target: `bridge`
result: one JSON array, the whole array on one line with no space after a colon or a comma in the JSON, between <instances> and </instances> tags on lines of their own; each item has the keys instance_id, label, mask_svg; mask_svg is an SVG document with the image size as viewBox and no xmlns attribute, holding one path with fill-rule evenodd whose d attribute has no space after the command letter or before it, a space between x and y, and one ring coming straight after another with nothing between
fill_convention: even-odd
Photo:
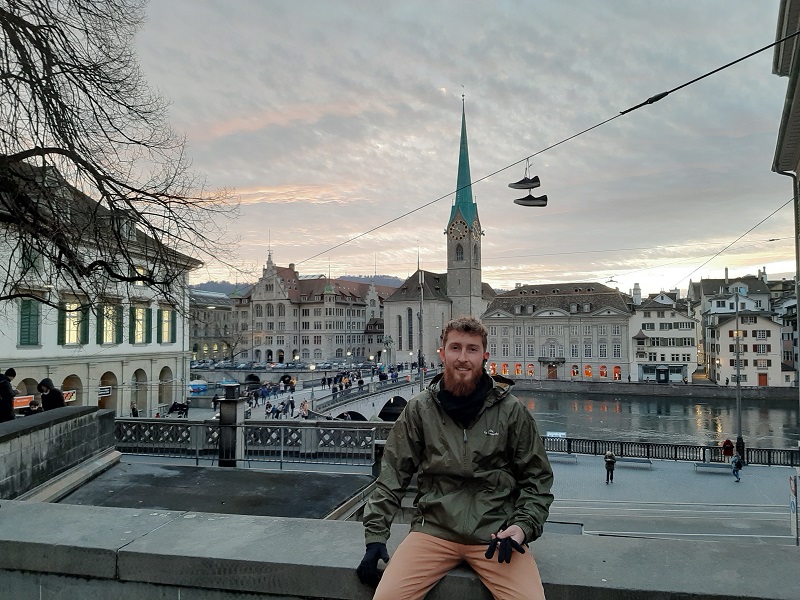
<instances>
[{"instance_id":1,"label":"bridge","mask_svg":"<svg viewBox=\"0 0 800 600\"><path fill-rule=\"evenodd\" d=\"M311 400L311 412L318 416L329 418L347 418L345 414L355 421L366 421L375 420L394 421L412 396L420 391L420 381L412 378L411 380L401 379L395 382L385 381L370 382L363 386L363 391L359 391L358 387L352 387L335 395L329 394ZM428 384L431 378L426 377L424 385Z\"/></svg>"}]
</instances>

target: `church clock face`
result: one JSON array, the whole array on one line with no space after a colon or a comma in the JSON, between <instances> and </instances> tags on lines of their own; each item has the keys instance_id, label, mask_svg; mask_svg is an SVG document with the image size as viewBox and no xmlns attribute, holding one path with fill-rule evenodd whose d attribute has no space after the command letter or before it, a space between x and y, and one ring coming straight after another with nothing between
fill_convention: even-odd
<instances>
[{"instance_id":1,"label":"church clock face","mask_svg":"<svg viewBox=\"0 0 800 600\"><path fill-rule=\"evenodd\" d=\"M462 220L458 220L453 222L450 226L448 230L449 236L454 240L463 240L467 236L468 232L468 228L466 223Z\"/></svg>"},{"instance_id":2,"label":"church clock face","mask_svg":"<svg viewBox=\"0 0 800 600\"><path fill-rule=\"evenodd\" d=\"M473 223L472 230L472 237L475 241L479 240L481 235L481 231L480 227L477 222Z\"/></svg>"}]
</instances>

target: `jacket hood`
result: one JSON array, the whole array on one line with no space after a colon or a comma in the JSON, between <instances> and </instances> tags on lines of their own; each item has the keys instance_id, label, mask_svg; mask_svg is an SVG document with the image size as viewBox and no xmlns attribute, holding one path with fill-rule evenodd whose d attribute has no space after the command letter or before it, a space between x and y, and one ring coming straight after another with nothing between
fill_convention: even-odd
<instances>
[{"instance_id":1,"label":"jacket hood","mask_svg":"<svg viewBox=\"0 0 800 600\"><path fill-rule=\"evenodd\" d=\"M490 376L493 382L493 386L487 395L488 399L487 405L491 405L502 399L510 393L511 389L515 384L514 380L498 375ZM438 403L438 393L441 388L441 383L443 379L443 372L433 378L427 388L427 390L433 399Z\"/></svg>"},{"instance_id":2,"label":"jacket hood","mask_svg":"<svg viewBox=\"0 0 800 600\"><path fill-rule=\"evenodd\" d=\"M45 385L49 390L55 389L55 386L50 378L46 378L42 380L37 384L37 390L41 393L45 393L44 390Z\"/></svg>"}]
</instances>

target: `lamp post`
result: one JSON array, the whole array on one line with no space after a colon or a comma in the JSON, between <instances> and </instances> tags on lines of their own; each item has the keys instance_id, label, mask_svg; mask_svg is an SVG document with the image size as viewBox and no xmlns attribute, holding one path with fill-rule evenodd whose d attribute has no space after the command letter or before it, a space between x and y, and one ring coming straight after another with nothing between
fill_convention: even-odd
<instances>
[{"instance_id":1,"label":"lamp post","mask_svg":"<svg viewBox=\"0 0 800 600\"><path fill-rule=\"evenodd\" d=\"M316 364L312 364L308 367L311 372L311 389L310 402L311 406L310 407L312 411L313 409L314 393L314 371L316 368Z\"/></svg>"},{"instance_id":2,"label":"lamp post","mask_svg":"<svg viewBox=\"0 0 800 600\"><path fill-rule=\"evenodd\" d=\"M390 335L384 336L384 343L386 347L386 353L387 357L386 361L387 371L391 368L391 348L393 344L393 340Z\"/></svg>"},{"instance_id":3,"label":"lamp post","mask_svg":"<svg viewBox=\"0 0 800 600\"><path fill-rule=\"evenodd\" d=\"M737 423L737 432L736 449L743 461L746 463L745 452L745 444L742 435L741 395L740 350L740 343L741 331L739 328L739 304L738 285L735 294L735 310L736 328L734 332L735 336L735 354L736 376L736 401Z\"/></svg>"}]
</instances>

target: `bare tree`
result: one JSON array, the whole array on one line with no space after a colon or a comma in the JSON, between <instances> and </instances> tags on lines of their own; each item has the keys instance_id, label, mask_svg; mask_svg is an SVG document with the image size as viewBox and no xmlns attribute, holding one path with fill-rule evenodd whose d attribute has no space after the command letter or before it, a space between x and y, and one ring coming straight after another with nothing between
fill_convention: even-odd
<instances>
[{"instance_id":1,"label":"bare tree","mask_svg":"<svg viewBox=\"0 0 800 600\"><path fill-rule=\"evenodd\" d=\"M173 132L166 121L166 103L145 84L133 48L134 36L144 17L144 0L0 0L0 256L8 253L8 265L0 259L0 300L28 296L54 303L42 290L53 288L72 295L84 306L96 304L108 295L135 294L135 285L147 285L169 300L179 297L175 285L184 281L186 272L208 256L217 255L217 216L232 212L226 192L208 193L191 172L184 151L184 140Z\"/></svg>"}]
</instances>

